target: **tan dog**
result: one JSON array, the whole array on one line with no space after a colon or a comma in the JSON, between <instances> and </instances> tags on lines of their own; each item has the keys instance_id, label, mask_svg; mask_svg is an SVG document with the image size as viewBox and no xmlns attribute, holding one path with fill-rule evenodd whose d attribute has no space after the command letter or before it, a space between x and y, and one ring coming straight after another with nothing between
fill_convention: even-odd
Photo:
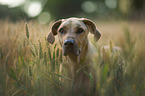
<instances>
[{"instance_id":1,"label":"tan dog","mask_svg":"<svg viewBox=\"0 0 145 96\"><path fill-rule=\"evenodd\" d=\"M55 22L52 27L51 31L48 36L47 39L47 41L51 43L52 45L55 40L55 35L58 35L58 37L60 44L61 45L63 54L66 58L68 62L66 69L68 69L68 72L71 77L72 77L73 83L73 92L74 96L91 96L96 94L96 82L95 71L92 66L90 60L91 62L91 59L95 53L96 50L95 49L91 43L88 38L88 33L94 34L94 37L95 41L98 41L101 35L97 29L95 25L91 20L83 18L70 18L66 19L62 19ZM93 84L91 84L90 79L91 75L93 78Z\"/></svg>"}]
</instances>

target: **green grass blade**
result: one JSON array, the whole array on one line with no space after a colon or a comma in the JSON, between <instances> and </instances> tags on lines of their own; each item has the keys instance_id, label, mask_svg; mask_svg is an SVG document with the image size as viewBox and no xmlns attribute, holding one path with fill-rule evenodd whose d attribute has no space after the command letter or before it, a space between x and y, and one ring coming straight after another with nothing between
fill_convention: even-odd
<instances>
[{"instance_id":1,"label":"green grass blade","mask_svg":"<svg viewBox=\"0 0 145 96\"><path fill-rule=\"evenodd\" d=\"M14 80L18 81L17 77L13 69L11 67L10 70L10 75Z\"/></svg>"},{"instance_id":2,"label":"green grass blade","mask_svg":"<svg viewBox=\"0 0 145 96\"><path fill-rule=\"evenodd\" d=\"M59 59L58 60L59 56L59 47L56 52L56 64L58 67L58 63Z\"/></svg>"},{"instance_id":3,"label":"green grass blade","mask_svg":"<svg viewBox=\"0 0 145 96\"><path fill-rule=\"evenodd\" d=\"M33 67L29 66L29 75L32 81L32 68Z\"/></svg>"},{"instance_id":4,"label":"green grass blade","mask_svg":"<svg viewBox=\"0 0 145 96\"><path fill-rule=\"evenodd\" d=\"M42 73L40 74L52 83L52 84L56 86L60 89L62 89L61 86L60 86L55 82L53 81L55 80L53 80L49 77L50 76L44 73Z\"/></svg>"},{"instance_id":5,"label":"green grass blade","mask_svg":"<svg viewBox=\"0 0 145 96\"><path fill-rule=\"evenodd\" d=\"M29 34L28 25L26 23L26 36L29 40Z\"/></svg>"},{"instance_id":6,"label":"green grass blade","mask_svg":"<svg viewBox=\"0 0 145 96\"><path fill-rule=\"evenodd\" d=\"M65 79L70 80L72 79L65 76L58 74L57 74L53 72L47 72L54 75L58 77L64 78Z\"/></svg>"},{"instance_id":7,"label":"green grass blade","mask_svg":"<svg viewBox=\"0 0 145 96\"><path fill-rule=\"evenodd\" d=\"M51 51L49 47L48 50L48 51L50 62L52 61Z\"/></svg>"},{"instance_id":8,"label":"green grass blade","mask_svg":"<svg viewBox=\"0 0 145 96\"><path fill-rule=\"evenodd\" d=\"M35 54L31 48L30 47L30 51L35 58Z\"/></svg>"},{"instance_id":9,"label":"green grass blade","mask_svg":"<svg viewBox=\"0 0 145 96\"><path fill-rule=\"evenodd\" d=\"M55 44L54 49L55 50L57 45L58 44Z\"/></svg>"},{"instance_id":10,"label":"green grass blade","mask_svg":"<svg viewBox=\"0 0 145 96\"><path fill-rule=\"evenodd\" d=\"M56 54L55 56L55 51L54 49L53 53L52 66L52 72L56 71L55 70L55 64L56 66L55 61L56 56L55 58Z\"/></svg>"},{"instance_id":11,"label":"green grass blade","mask_svg":"<svg viewBox=\"0 0 145 96\"><path fill-rule=\"evenodd\" d=\"M44 63L47 67L47 55L45 51L44 54Z\"/></svg>"},{"instance_id":12,"label":"green grass blade","mask_svg":"<svg viewBox=\"0 0 145 96\"><path fill-rule=\"evenodd\" d=\"M39 59L41 59L43 55L42 52L42 48L40 40L39 43Z\"/></svg>"}]
</instances>

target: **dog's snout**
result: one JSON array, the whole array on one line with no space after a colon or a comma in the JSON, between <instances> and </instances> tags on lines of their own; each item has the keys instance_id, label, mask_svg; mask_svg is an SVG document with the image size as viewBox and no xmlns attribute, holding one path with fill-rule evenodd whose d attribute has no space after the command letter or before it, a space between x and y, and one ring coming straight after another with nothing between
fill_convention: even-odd
<instances>
[{"instance_id":1,"label":"dog's snout","mask_svg":"<svg viewBox=\"0 0 145 96\"><path fill-rule=\"evenodd\" d=\"M75 54L77 56L81 53L78 51L80 51L78 47L78 46L73 38L68 38L64 41L63 46L63 55L66 56L69 54Z\"/></svg>"},{"instance_id":2,"label":"dog's snout","mask_svg":"<svg viewBox=\"0 0 145 96\"><path fill-rule=\"evenodd\" d=\"M70 39L69 40L65 40L64 45L66 46L70 45L74 45L74 40Z\"/></svg>"}]
</instances>

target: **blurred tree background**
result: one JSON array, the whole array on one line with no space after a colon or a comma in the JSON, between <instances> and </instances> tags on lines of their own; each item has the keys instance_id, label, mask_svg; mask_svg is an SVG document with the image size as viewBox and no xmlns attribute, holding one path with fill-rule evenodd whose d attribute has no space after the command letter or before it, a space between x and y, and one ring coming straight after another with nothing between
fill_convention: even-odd
<instances>
[{"instance_id":1,"label":"blurred tree background","mask_svg":"<svg viewBox=\"0 0 145 96\"><path fill-rule=\"evenodd\" d=\"M127 18L132 19L136 19L143 18L145 11L145 0L0 0L0 19L3 19L8 18L13 21L15 21L23 19L28 19L26 20L33 19L33 18L38 20L40 24L45 24L54 19L64 18L73 16L80 17L86 17L98 19L111 18L121 18L125 19Z\"/></svg>"}]
</instances>

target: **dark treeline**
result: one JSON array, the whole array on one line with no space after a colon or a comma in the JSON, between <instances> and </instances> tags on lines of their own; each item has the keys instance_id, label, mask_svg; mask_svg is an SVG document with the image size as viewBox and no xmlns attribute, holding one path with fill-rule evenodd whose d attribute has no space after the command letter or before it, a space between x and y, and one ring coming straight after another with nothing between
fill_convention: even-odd
<instances>
[{"instance_id":1,"label":"dark treeline","mask_svg":"<svg viewBox=\"0 0 145 96\"><path fill-rule=\"evenodd\" d=\"M53 19L63 18L73 16L78 16L76 17L82 16L80 17L85 16L98 18L100 17L105 18L109 16L116 16L125 17L138 18L138 16L142 16L145 11L145 0L89 0L89 3L90 2L92 2L95 6L95 11L93 12L88 13L83 10L82 5L85 1L86 3L88 0L33 0L29 0L29 2L39 1L39 2L43 4L42 8L43 8L41 12L47 11L52 15L50 16L54 18ZM15 21L16 20L20 19L24 19L28 18L31 19L25 12L23 9L23 8L26 3L23 4L19 6L14 8L10 8L6 5L0 5L0 19L10 18L11 19ZM114 8L110 8L106 5L106 1L108 1L110 3L108 4L116 2L116 7ZM90 6L88 5L85 6L89 9ZM38 16L34 17L32 18L38 18L36 17ZM27 3L27 0L26 1Z\"/></svg>"}]
</instances>

